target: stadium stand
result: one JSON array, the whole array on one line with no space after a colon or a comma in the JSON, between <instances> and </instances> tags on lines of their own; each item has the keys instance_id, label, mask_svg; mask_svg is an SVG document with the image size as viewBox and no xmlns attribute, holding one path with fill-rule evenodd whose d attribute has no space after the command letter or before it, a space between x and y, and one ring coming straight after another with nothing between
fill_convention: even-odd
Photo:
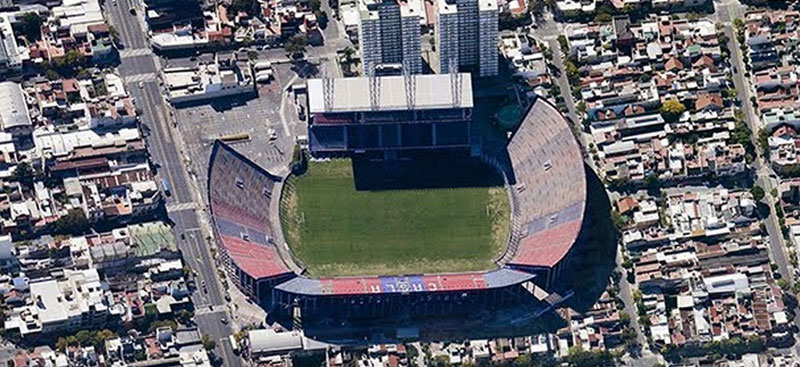
<instances>
[{"instance_id":1,"label":"stadium stand","mask_svg":"<svg viewBox=\"0 0 800 367\"><path fill-rule=\"evenodd\" d=\"M534 279L535 275L526 272L505 268L482 273L439 274L396 276L328 278L320 279L305 277L297 277L276 286L273 297L279 310L286 310L294 306L299 306L307 316L338 317L345 316L388 317L406 312L411 316L428 316L451 312L468 311L474 307L504 307L519 301L520 297L529 296L523 284Z\"/></svg>"},{"instance_id":2,"label":"stadium stand","mask_svg":"<svg viewBox=\"0 0 800 367\"><path fill-rule=\"evenodd\" d=\"M223 262L231 275L238 281L241 289L250 296L260 300L269 298L272 285L293 275L279 255L272 241L272 230L269 224L269 211L275 185L279 178L275 177L242 156L224 143L217 141L212 150L209 169L209 198L214 228L219 241Z\"/></svg>"},{"instance_id":3,"label":"stadium stand","mask_svg":"<svg viewBox=\"0 0 800 367\"><path fill-rule=\"evenodd\" d=\"M513 135L507 149L513 171L514 180L510 188L513 197L512 242L514 246L506 263L508 266L532 270L545 270L548 285L553 281L578 238L582 228L586 197L586 179L582 154L566 120L556 108L543 99L537 99L532 105L517 131Z\"/></svg>"}]
</instances>

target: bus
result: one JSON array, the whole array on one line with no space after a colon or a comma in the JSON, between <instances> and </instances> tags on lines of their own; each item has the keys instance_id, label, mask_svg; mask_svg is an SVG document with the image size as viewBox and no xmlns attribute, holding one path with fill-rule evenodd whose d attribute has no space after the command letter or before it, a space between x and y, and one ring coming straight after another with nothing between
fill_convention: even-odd
<instances>
[{"instance_id":1,"label":"bus","mask_svg":"<svg viewBox=\"0 0 800 367\"><path fill-rule=\"evenodd\" d=\"M231 345L232 349L235 354L238 354L239 352L239 345L236 340L233 334L229 336L229 341Z\"/></svg>"},{"instance_id":2,"label":"bus","mask_svg":"<svg viewBox=\"0 0 800 367\"><path fill-rule=\"evenodd\" d=\"M163 177L161 181L162 189L167 196L171 196L171 192L169 183L167 179Z\"/></svg>"}]
</instances>

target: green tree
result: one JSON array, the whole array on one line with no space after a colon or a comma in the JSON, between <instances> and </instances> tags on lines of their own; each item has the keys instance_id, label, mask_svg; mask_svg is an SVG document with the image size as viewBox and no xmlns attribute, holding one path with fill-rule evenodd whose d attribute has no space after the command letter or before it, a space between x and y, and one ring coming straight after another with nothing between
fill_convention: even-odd
<instances>
[{"instance_id":1,"label":"green tree","mask_svg":"<svg viewBox=\"0 0 800 367\"><path fill-rule=\"evenodd\" d=\"M41 29L43 21L41 17L36 13L30 12L24 14L19 20L19 24L20 29L19 30L23 35L27 41L32 43L41 39Z\"/></svg>"},{"instance_id":2,"label":"green tree","mask_svg":"<svg viewBox=\"0 0 800 367\"><path fill-rule=\"evenodd\" d=\"M80 345L83 346L88 346L91 340L92 336L92 334L87 330L79 330L75 335L75 337Z\"/></svg>"},{"instance_id":3,"label":"green tree","mask_svg":"<svg viewBox=\"0 0 800 367\"><path fill-rule=\"evenodd\" d=\"M580 84L581 73L575 64L571 61L567 60L564 64L565 71L571 85L576 86Z\"/></svg>"},{"instance_id":4,"label":"green tree","mask_svg":"<svg viewBox=\"0 0 800 367\"><path fill-rule=\"evenodd\" d=\"M213 351L216 347L216 341L210 338L209 335L203 335L201 339L203 347L208 351Z\"/></svg>"},{"instance_id":5,"label":"green tree","mask_svg":"<svg viewBox=\"0 0 800 367\"><path fill-rule=\"evenodd\" d=\"M564 34L557 36L557 40L560 46L561 50L564 55L568 55L570 50L568 40Z\"/></svg>"},{"instance_id":6,"label":"green tree","mask_svg":"<svg viewBox=\"0 0 800 367\"><path fill-rule=\"evenodd\" d=\"M192 321L194 315L195 314L190 311L186 310L180 310L177 314L177 320L182 324L187 324Z\"/></svg>"},{"instance_id":7,"label":"green tree","mask_svg":"<svg viewBox=\"0 0 800 367\"><path fill-rule=\"evenodd\" d=\"M677 121L681 114L686 111L686 106L679 101L674 99L671 99L664 102L661 107L660 112L663 118L668 122L673 122Z\"/></svg>"},{"instance_id":8,"label":"green tree","mask_svg":"<svg viewBox=\"0 0 800 367\"><path fill-rule=\"evenodd\" d=\"M257 11L258 3L254 0L233 0L230 5L227 9L227 13L230 17L234 17L240 12L244 12L250 15L254 15Z\"/></svg>"},{"instance_id":9,"label":"green tree","mask_svg":"<svg viewBox=\"0 0 800 367\"><path fill-rule=\"evenodd\" d=\"M309 3L309 5L311 9L315 14L321 10L321 1L319 0L310 0Z\"/></svg>"},{"instance_id":10,"label":"green tree","mask_svg":"<svg viewBox=\"0 0 800 367\"><path fill-rule=\"evenodd\" d=\"M114 337L118 335L113 331L108 329L104 329L93 333L90 343L97 349L101 348L104 345L105 341Z\"/></svg>"},{"instance_id":11,"label":"green tree","mask_svg":"<svg viewBox=\"0 0 800 367\"><path fill-rule=\"evenodd\" d=\"M594 21L597 23L609 23L611 22L613 18L610 14L603 12L601 12L595 16Z\"/></svg>"},{"instance_id":12,"label":"green tree","mask_svg":"<svg viewBox=\"0 0 800 367\"><path fill-rule=\"evenodd\" d=\"M764 197L765 196L765 192L763 188L757 185L754 185L751 189L750 191L753 196L753 197L756 202L760 202Z\"/></svg>"},{"instance_id":13,"label":"green tree","mask_svg":"<svg viewBox=\"0 0 800 367\"><path fill-rule=\"evenodd\" d=\"M69 210L67 214L61 217L51 224L51 230L54 234L69 235L80 235L88 231L91 225L82 209L78 208L74 208Z\"/></svg>"},{"instance_id":14,"label":"green tree","mask_svg":"<svg viewBox=\"0 0 800 367\"><path fill-rule=\"evenodd\" d=\"M586 351L578 347L573 347L569 349L569 353L566 359L571 367L612 367L616 365L612 354L607 350Z\"/></svg>"},{"instance_id":15,"label":"green tree","mask_svg":"<svg viewBox=\"0 0 800 367\"><path fill-rule=\"evenodd\" d=\"M616 210L612 210L611 212L611 216L612 222L614 226L617 230L621 230L625 228L627 225L629 218L621 214Z\"/></svg>"},{"instance_id":16,"label":"green tree","mask_svg":"<svg viewBox=\"0 0 800 367\"><path fill-rule=\"evenodd\" d=\"M777 280L776 284L785 292L789 290L791 286L789 282L785 279L782 278Z\"/></svg>"},{"instance_id":17,"label":"green tree","mask_svg":"<svg viewBox=\"0 0 800 367\"><path fill-rule=\"evenodd\" d=\"M308 44L308 41L305 35L301 34L295 34L285 43L284 48L287 53L292 56L304 53Z\"/></svg>"},{"instance_id":18,"label":"green tree","mask_svg":"<svg viewBox=\"0 0 800 367\"><path fill-rule=\"evenodd\" d=\"M32 188L36 175L36 173L29 163L25 162L20 162L16 167L14 171L14 179L28 189Z\"/></svg>"}]
</instances>

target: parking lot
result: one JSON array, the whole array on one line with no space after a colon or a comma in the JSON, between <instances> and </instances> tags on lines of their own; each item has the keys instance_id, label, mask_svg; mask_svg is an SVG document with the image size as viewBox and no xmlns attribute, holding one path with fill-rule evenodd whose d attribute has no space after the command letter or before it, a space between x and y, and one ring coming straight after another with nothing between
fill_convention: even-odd
<instances>
[{"instance_id":1,"label":"parking lot","mask_svg":"<svg viewBox=\"0 0 800 367\"><path fill-rule=\"evenodd\" d=\"M277 173L281 171L290 158L296 135L304 135L307 130L304 121L299 120L294 103L294 97L288 91L291 85L303 82L305 78L297 75L311 76L317 73L313 66L303 66L299 68L289 64L277 64L273 66L275 80L257 86L258 96L223 98L206 103L180 107L175 110L179 129L182 135L188 155L191 161L191 171L199 184L204 185L211 147L216 139L246 134L248 138L229 142L235 149L265 169ZM186 60L177 61L170 60L169 65L186 64ZM282 101L285 105L282 120L280 108Z\"/></svg>"}]
</instances>

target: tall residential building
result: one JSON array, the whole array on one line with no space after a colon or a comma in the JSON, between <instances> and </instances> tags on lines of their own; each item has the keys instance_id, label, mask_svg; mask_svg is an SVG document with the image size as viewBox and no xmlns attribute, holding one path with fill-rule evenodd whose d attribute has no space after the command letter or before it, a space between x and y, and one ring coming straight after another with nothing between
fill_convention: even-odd
<instances>
[{"instance_id":1,"label":"tall residential building","mask_svg":"<svg viewBox=\"0 0 800 367\"><path fill-rule=\"evenodd\" d=\"M496 0L479 0L479 22L478 63L480 76L493 76L498 74L498 52L497 48L499 19L499 12Z\"/></svg>"},{"instance_id":2,"label":"tall residential building","mask_svg":"<svg viewBox=\"0 0 800 367\"><path fill-rule=\"evenodd\" d=\"M438 0L437 3L436 36L435 34L436 48L439 52L440 66L440 73L449 73L451 62L459 66L459 23L457 7L454 3L449 3L444 0Z\"/></svg>"},{"instance_id":3,"label":"tall residential building","mask_svg":"<svg viewBox=\"0 0 800 367\"><path fill-rule=\"evenodd\" d=\"M406 65L412 73L417 74L422 72L420 48L420 18L422 7L420 0L413 0L399 5L395 0L361 0L359 4L360 9L359 26L359 45L362 55L362 66L364 74L368 74L370 66L378 67L389 64L396 65Z\"/></svg>"},{"instance_id":4,"label":"tall residential building","mask_svg":"<svg viewBox=\"0 0 800 367\"><path fill-rule=\"evenodd\" d=\"M498 21L498 8L496 0L437 0L436 46L439 51L440 73L449 73L451 64L457 64L460 70L469 70L477 72L481 76L492 76L497 75L498 69L497 53Z\"/></svg>"}]
</instances>

